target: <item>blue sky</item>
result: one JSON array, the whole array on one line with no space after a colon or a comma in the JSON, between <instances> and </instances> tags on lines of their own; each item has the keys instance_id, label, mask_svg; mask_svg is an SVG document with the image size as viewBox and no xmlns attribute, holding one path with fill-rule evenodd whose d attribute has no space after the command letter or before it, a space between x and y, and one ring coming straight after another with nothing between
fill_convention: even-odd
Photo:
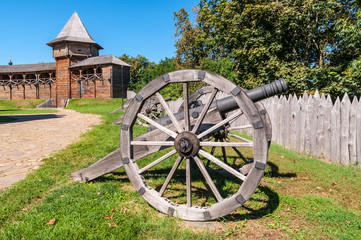
<instances>
[{"instance_id":1,"label":"blue sky","mask_svg":"<svg viewBox=\"0 0 361 240\"><path fill-rule=\"evenodd\" d=\"M45 44L55 39L70 17L76 11L93 39L105 49L100 51L100 55L111 54L115 56L126 54L133 56L140 54L155 62L165 58L174 56L176 50L174 46L175 40L173 36L175 31L173 13L183 7L190 13L192 8L197 4L198 0L147 0L133 0L129 1L117 0L71 0L52 1L46 0L37 1L13 0L1 0L0 9L0 65L7 65L10 55L14 64L26 64L44 62L53 62L51 48Z\"/></svg>"}]
</instances>

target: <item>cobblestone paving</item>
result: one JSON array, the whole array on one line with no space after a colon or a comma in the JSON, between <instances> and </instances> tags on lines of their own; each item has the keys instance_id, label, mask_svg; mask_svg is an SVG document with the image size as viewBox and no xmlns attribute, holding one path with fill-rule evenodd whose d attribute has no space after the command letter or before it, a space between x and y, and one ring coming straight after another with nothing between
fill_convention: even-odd
<instances>
[{"instance_id":1,"label":"cobblestone paving","mask_svg":"<svg viewBox=\"0 0 361 240\"><path fill-rule=\"evenodd\" d=\"M61 109L56 113L52 113L28 115L6 115L18 119L12 122L0 123L0 189L4 189L8 187L12 184L22 179L31 171L38 168L42 164L42 159L48 157L79 139L80 135L86 132L93 126L101 123L100 116L92 114L82 114L71 110Z\"/></svg>"}]
</instances>

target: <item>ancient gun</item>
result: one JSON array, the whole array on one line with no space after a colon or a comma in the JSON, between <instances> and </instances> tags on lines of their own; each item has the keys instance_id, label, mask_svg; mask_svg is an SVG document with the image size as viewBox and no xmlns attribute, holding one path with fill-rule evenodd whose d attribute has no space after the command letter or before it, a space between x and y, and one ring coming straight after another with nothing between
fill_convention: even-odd
<instances>
[{"instance_id":1,"label":"ancient gun","mask_svg":"<svg viewBox=\"0 0 361 240\"><path fill-rule=\"evenodd\" d=\"M105 157L88 167L72 173L73 181L89 181L119 168L124 167L126 174L136 190L147 202L161 212L187 220L196 221L208 221L228 214L244 204L257 188L265 170L268 154L268 149L272 136L272 132L270 120L261 100L284 93L288 90L284 79L280 79L261 87L246 91L224 78L216 74L200 70L181 70L165 74L153 80L143 88L139 92L130 103L122 121L120 133L120 147ZM183 104L178 108L172 110L161 94L164 87L182 86ZM154 120L142 113L142 107L149 98L157 98L167 115ZM189 84L197 83L205 85L190 95L188 91ZM252 132L252 139L240 135L237 130L247 129ZM196 189L206 189L208 194L205 199ZM150 127L143 127L136 124L137 120L141 120L147 123ZM217 95L228 95L216 101ZM176 188L171 187L171 181L176 181ZM239 119L243 119L239 126L234 124Z\"/></svg>"}]
</instances>

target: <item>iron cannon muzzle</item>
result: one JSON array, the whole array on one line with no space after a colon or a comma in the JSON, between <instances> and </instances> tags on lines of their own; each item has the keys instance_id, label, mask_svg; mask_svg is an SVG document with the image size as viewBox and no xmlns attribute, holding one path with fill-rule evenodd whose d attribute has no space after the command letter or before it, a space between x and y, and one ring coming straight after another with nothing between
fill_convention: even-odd
<instances>
[{"instance_id":1,"label":"iron cannon muzzle","mask_svg":"<svg viewBox=\"0 0 361 240\"><path fill-rule=\"evenodd\" d=\"M261 86L257 88L246 91L246 94L255 102L271 97L276 95L285 93L288 91L288 87L285 81L285 79L278 79L271 83Z\"/></svg>"},{"instance_id":2,"label":"iron cannon muzzle","mask_svg":"<svg viewBox=\"0 0 361 240\"><path fill-rule=\"evenodd\" d=\"M253 102L261 101L261 100L280 94L287 93L288 89L287 85L284 79L278 79L280 80L275 80L275 81L266 85L264 85L254 89L248 90L245 92L250 98ZM222 114L235 110L239 107L238 105L232 96L231 96L218 100L217 100L213 103L211 107L217 107Z\"/></svg>"}]
</instances>

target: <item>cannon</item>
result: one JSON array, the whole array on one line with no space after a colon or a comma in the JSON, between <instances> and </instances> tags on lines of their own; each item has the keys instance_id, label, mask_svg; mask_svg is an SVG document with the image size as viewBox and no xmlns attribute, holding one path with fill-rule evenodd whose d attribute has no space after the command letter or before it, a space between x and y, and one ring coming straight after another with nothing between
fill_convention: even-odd
<instances>
[{"instance_id":1,"label":"cannon","mask_svg":"<svg viewBox=\"0 0 361 240\"><path fill-rule=\"evenodd\" d=\"M73 180L78 182L89 181L119 168L124 167L127 176L137 192L152 206L163 213L190 221L209 221L229 214L244 204L251 196L258 186L264 173L268 156L268 150L272 135L271 123L266 110L260 101L264 99L287 91L287 85L284 79L277 80L271 83L258 88L246 91L223 77L210 72L199 70L181 70L165 74L148 83L132 100L123 118L120 133L120 147L116 150L88 167L71 173ZM162 88L177 87L182 89L183 105L173 112L162 95ZM152 119L141 112L145 102L151 98L156 98L163 108L166 115L157 119ZM247 129L252 132L252 140L236 132L242 129ZM193 84L203 85L200 89L189 95L189 87ZM149 127L140 126L135 122L139 119L147 123ZM228 96L217 100L217 95L222 93ZM240 127L236 123L239 118L244 118Z\"/></svg>"}]
</instances>

